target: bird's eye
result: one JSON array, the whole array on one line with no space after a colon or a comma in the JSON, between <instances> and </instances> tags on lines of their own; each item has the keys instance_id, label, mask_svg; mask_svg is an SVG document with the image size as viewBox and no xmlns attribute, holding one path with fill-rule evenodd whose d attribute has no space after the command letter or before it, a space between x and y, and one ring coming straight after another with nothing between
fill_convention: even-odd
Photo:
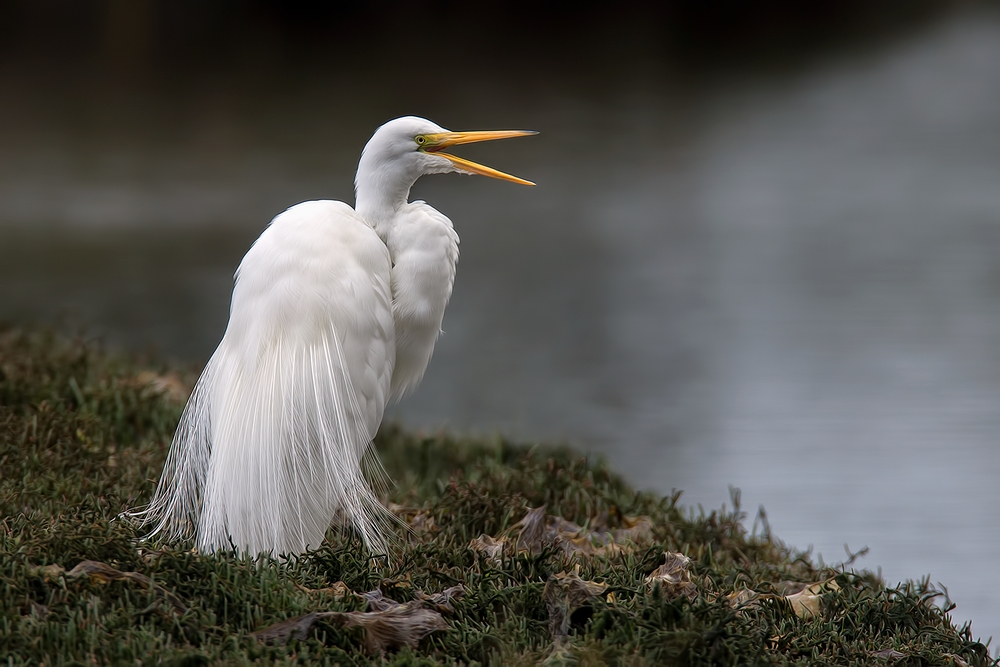
<instances>
[{"instance_id":1,"label":"bird's eye","mask_svg":"<svg viewBox=\"0 0 1000 667\"><path fill-rule=\"evenodd\" d=\"M426 137L422 135L415 136L415 140L418 145L424 145L426 142Z\"/></svg>"}]
</instances>

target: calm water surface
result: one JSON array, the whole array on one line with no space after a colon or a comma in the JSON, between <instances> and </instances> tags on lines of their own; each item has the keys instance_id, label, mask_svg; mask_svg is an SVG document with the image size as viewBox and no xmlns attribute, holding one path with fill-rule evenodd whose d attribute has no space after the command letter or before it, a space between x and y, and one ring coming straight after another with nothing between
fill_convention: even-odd
<instances>
[{"instance_id":1,"label":"calm water surface","mask_svg":"<svg viewBox=\"0 0 1000 667\"><path fill-rule=\"evenodd\" d=\"M585 81L554 85L492 81L420 101L386 91L345 108L333 84L257 92L204 90L185 98L105 97L85 92L42 93L12 84L0 106L0 319L80 324L118 344L201 364L224 331L233 268L269 218L290 204L309 198L350 198L358 151L378 120L418 112L453 128L528 127L543 131L536 139L475 147L463 153L540 183L535 189L455 176L423 179L414 192L451 216L463 239L458 280L434 360L420 390L390 412L408 426L563 440L603 454L636 485L666 492L679 487L688 503L713 508L727 501L729 484L742 489L745 508L766 507L775 534L832 562L844 559L844 546L872 549L860 565L881 570L889 583L928 575L947 586L960 620L974 619L974 634L1000 636L1000 448L1000 15L980 12L954 17L876 49L819 60L783 74L741 76L698 88L678 84L649 64L600 93Z\"/></svg>"}]
</instances>

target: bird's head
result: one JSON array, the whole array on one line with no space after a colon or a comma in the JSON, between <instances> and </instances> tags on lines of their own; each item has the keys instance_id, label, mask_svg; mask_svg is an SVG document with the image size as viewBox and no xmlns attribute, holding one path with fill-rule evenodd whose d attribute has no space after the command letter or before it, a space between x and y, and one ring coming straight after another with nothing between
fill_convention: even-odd
<instances>
[{"instance_id":1,"label":"bird's head","mask_svg":"<svg viewBox=\"0 0 1000 667\"><path fill-rule=\"evenodd\" d=\"M395 185L394 180L407 189L422 175L454 172L483 175L526 185L534 185L534 183L444 152L447 148L462 144L532 135L537 132L520 130L453 132L423 118L408 116L391 120L378 128L365 147L359 165L357 180L359 189L363 180L374 178L384 187Z\"/></svg>"}]
</instances>

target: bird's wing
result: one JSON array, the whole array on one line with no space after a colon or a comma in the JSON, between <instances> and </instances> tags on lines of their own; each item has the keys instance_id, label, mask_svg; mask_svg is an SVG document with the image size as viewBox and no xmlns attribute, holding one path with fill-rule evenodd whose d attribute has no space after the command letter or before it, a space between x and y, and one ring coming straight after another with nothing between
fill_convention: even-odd
<instances>
[{"instance_id":1,"label":"bird's wing","mask_svg":"<svg viewBox=\"0 0 1000 667\"><path fill-rule=\"evenodd\" d=\"M423 377L440 333L446 306L451 296L459 253L459 238L450 220L443 214L421 201L414 201L397 214L396 224L388 243L393 262L392 275L393 311L396 335L396 362L392 376L391 395L397 399L417 386Z\"/></svg>"},{"instance_id":2,"label":"bird's wing","mask_svg":"<svg viewBox=\"0 0 1000 667\"><path fill-rule=\"evenodd\" d=\"M395 349L391 303L388 250L375 233L344 203L305 202L279 215L251 248L238 269L229 324L184 413L154 503L161 502L166 529L175 532L197 522L198 548L209 551L232 546L249 553L296 553L319 546L327 527L338 513L350 520L374 552L386 552L382 528L387 516L362 475L361 463L380 423L389 392Z\"/></svg>"}]
</instances>

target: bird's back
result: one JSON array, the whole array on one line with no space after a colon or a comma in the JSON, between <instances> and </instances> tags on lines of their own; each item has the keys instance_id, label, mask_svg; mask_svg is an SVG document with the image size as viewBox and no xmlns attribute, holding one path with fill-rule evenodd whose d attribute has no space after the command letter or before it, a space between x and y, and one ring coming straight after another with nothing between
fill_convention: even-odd
<instances>
[{"instance_id":1,"label":"bird's back","mask_svg":"<svg viewBox=\"0 0 1000 667\"><path fill-rule=\"evenodd\" d=\"M280 345L306 348L320 344L324 338L334 333L347 355L343 360L345 373L351 378L366 421L369 438L374 436L381 419L394 360L394 326L391 314L390 260L385 244L351 207L340 201L303 202L277 216L249 250L237 270L229 321L223 343L240 352L240 364L250 369Z\"/></svg>"},{"instance_id":2,"label":"bird's back","mask_svg":"<svg viewBox=\"0 0 1000 667\"><path fill-rule=\"evenodd\" d=\"M161 504L162 524L170 533L196 524L198 547L209 552L234 546L245 553L296 553L319 546L328 526L338 513L351 521L374 552L386 551L381 528L385 512L361 474L361 461L379 425L389 393L395 348L391 303L389 254L382 240L344 203L318 200L297 205L276 217L243 259L238 270L227 331L197 385L178 428L153 507Z\"/></svg>"}]
</instances>

